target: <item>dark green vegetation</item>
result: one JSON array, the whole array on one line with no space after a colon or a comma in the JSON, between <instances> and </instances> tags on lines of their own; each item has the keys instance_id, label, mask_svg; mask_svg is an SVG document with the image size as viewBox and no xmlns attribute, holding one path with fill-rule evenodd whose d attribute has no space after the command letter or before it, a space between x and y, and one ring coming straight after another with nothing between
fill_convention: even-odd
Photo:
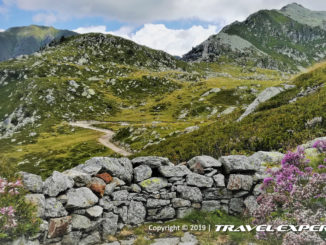
<instances>
[{"instance_id":1,"label":"dark green vegetation","mask_svg":"<svg viewBox=\"0 0 326 245\"><path fill-rule=\"evenodd\" d=\"M225 118L219 122L213 123L202 128L195 132L172 139L168 139L156 146L152 146L142 152L142 155L159 155L171 158L177 162L185 161L196 155L205 154L217 157L227 154L249 154L261 150L269 151L274 150L285 151L308 140L318 137L325 136L326 132L326 97L326 89L324 85L326 78L326 66L323 64L313 70L297 77L292 81L297 87L282 93L268 101L260 105L256 112L250 115L240 122L234 122L241 114L239 111ZM323 117L322 122L311 125L307 122L317 117ZM295 102L289 103L294 97L298 97Z\"/></svg>"},{"instance_id":2,"label":"dark green vegetation","mask_svg":"<svg viewBox=\"0 0 326 245\"><path fill-rule=\"evenodd\" d=\"M58 30L52 27L50 27L31 25L31 26L21 27L17 27L11 28L3 32L0 32L0 61L6 60L10 58L16 57L20 55L30 54L39 50L40 48L45 46L54 40L59 40L63 37L68 37L77 34L71 31L65 30Z\"/></svg>"},{"instance_id":3,"label":"dark green vegetation","mask_svg":"<svg viewBox=\"0 0 326 245\"><path fill-rule=\"evenodd\" d=\"M196 47L184 56L184 60L199 61L217 61L222 62L225 60L243 65L248 65L253 64L260 67L290 71L297 71L314 63L324 59L326 55L325 46L326 29L324 23L326 16L325 12L319 12L311 11L297 4L290 4L280 11L276 10L262 10L249 16L244 22L235 22L230 25L223 28L219 34L211 36L209 39Z\"/></svg>"}]
</instances>

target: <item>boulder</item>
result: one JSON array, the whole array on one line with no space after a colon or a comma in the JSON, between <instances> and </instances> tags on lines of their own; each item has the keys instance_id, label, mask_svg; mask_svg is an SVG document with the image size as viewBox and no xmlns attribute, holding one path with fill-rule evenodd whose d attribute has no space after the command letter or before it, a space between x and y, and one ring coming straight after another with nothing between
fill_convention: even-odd
<instances>
[{"instance_id":1,"label":"boulder","mask_svg":"<svg viewBox=\"0 0 326 245\"><path fill-rule=\"evenodd\" d=\"M212 158L214 157L208 156L202 155L204 156L197 156L192 158L192 159L187 162L187 164L190 169L194 169L198 163L202 168L218 168L222 166L222 164L219 160Z\"/></svg>"},{"instance_id":2,"label":"boulder","mask_svg":"<svg viewBox=\"0 0 326 245\"><path fill-rule=\"evenodd\" d=\"M179 194L180 193L181 198L192 201L193 202L201 202L202 200L202 194L199 188L195 187L192 187L180 185L181 186L177 186L176 190Z\"/></svg>"},{"instance_id":3,"label":"boulder","mask_svg":"<svg viewBox=\"0 0 326 245\"><path fill-rule=\"evenodd\" d=\"M234 213L239 214L243 212L244 210L244 202L242 198L233 198L230 200L229 207L230 211Z\"/></svg>"},{"instance_id":4,"label":"boulder","mask_svg":"<svg viewBox=\"0 0 326 245\"><path fill-rule=\"evenodd\" d=\"M256 159L261 163L259 164L270 163L280 163L284 156L285 155L279 152L271 152L263 151L259 151L248 157L251 158Z\"/></svg>"},{"instance_id":5,"label":"boulder","mask_svg":"<svg viewBox=\"0 0 326 245\"><path fill-rule=\"evenodd\" d=\"M164 207L155 217L154 219L158 220L162 220L171 219L175 217L176 213L174 208L170 207Z\"/></svg>"},{"instance_id":6,"label":"boulder","mask_svg":"<svg viewBox=\"0 0 326 245\"><path fill-rule=\"evenodd\" d=\"M76 189L72 189L68 191L67 195L68 199L67 202L66 207L71 209L74 208L86 208L90 207L94 205L98 202L98 197L89 189L85 187L83 187Z\"/></svg>"},{"instance_id":7,"label":"boulder","mask_svg":"<svg viewBox=\"0 0 326 245\"><path fill-rule=\"evenodd\" d=\"M105 239L110 235L114 235L116 232L118 228L118 215L115 214L111 212L109 213L104 213L103 217L102 230L103 239Z\"/></svg>"},{"instance_id":8,"label":"boulder","mask_svg":"<svg viewBox=\"0 0 326 245\"><path fill-rule=\"evenodd\" d=\"M91 207L87 209L86 210L86 214L91 217L93 218L97 218L101 216L103 212L103 208L99 206L95 206Z\"/></svg>"},{"instance_id":9,"label":"boulder","mask_svg":"<svg viewBox=\"0 0 326 245\"><path fill-rule=\"evenodd\" d=\"M159 167L159 172L165 177L181 177L191 173L191 171L184 165L178 165L176 166L163 166Z\"/></svg>"},{"instance_id":10,"label":"boulder","mask_svg":"<svg viewBox=\"0 0 326 245\"><path fill-rule=\"evenodd\" d=\"M217 187L225 187L225 178L223 174L216 174L218 175L214 175L213 178L215 183Z\"/></svg>"},{"instance_id":11,"label":"boulder","mask_svg":"<svg viewBox=\"0 0 326 245\"><path fill-rule=\"evenodd\" d=\"M211 212L217 210L219 210L221 208L221 204L220 201L212 200L208 200L210 201L203 201L202 204L201 210L204 211Z\"/></svg>"},{"instance_id":12,"label":"boulder","mask_svg":"<svg viewBox=\"0 0 326 245\"><path fill-rule=\"evenodd\" d=\"M249 158L243 155L232 155L228 156L224 156L219 159L222 163L224 168L227 173L244 172L251 172L259 170L260 164L259 162L252 158Z\"/></svg>"},{"instance_id":13,"label":"boulder","mask_svg":"<svg viewBox=\"0 0 326 245\"><path fill-rule=\"evenodd\" d=\"M114 201L124 201L128 200L129 192L126 190L121 190L119 191L114 192L110 195L112 195Z\"/></svg>"},{"instance_id":14,"label":"boulder","mask_svg":"<svg viewBox=\"0 0 326 245\"><path fill-rule=\"evenodd\" d=\"M194 173L192 173L187 175L186 180L188 185L200 187L212 187L213 183L213 179L210 177L209 177Z\"/></svg>"},{"instance_id":15,"label":"boulder","mask_svg":"<svg viewBox=\"0 0 326 245\"><path fill-rule=\"evenodd\" d=\"M191 206L191 202L188 200L187 200L180 198L173 198L172 201L172 206L175 208L185 207L189 207Z\"/></svg>"},{"instance_id":16,"label":"boulder","mask_svg":"<svg viewBox=\"0 0 326 245\"><path fill-rule=\"evenodd\" d=\"M142 190L143 189L148 192L156 192L163 188L165 188L168 184L167 180L163 178L153 177L155 178L152 178L144 180L138 184L141 186Z\"/></svg>"},{"instance_id":17,"label":"boulder","mask_svg":"<svg viewBox=\"0 0 326 245\"><path fill-rule=\"evenodd\" d=\"M136 182L140 182L151 177L152 175L152 170L149 166L145 165L141 165L135 168L134 169L134 179Z\"/></svg>"},{"instance_id":18,"label":"boulder","mask_svg":"<svg viewBox=\"0 0 326 245\"><path fill-rule=\"evenodd\" d=\"M256 197L252 196L248 196L244 201L244 204L247 209L248 210L250 215L253 215L255 212L259 207L259 206L256 200Z\"/></svg>"},{"instance_id":19,"label":"boulder","mask_svg":"<svg viewBox=\"0 0 326 245\"><path fill-rule=\"evenodd\" d=\"M111 195L116 187L117 186L116 182L112 182L112 183L106 185L104 193L106 195Z\"/></svg>"},{"instance_id":20,"label":"boulder","mask_svg":"<svg viewBox=\"0 0 326 245\"><path fill-rule=\"evenodd\" d=\"M68 214L64 207L63 207L62 203L55 198L47 198L45 202L45 212L44 216L47 218L51 218L67 216Z\"/></svg>"},{"instance_id":21,"label":"boulder","mask_svg":"<svg viewBox=\"0 0 326 245\"><path fill-rule=\"evenodd\" d=\"M52 175L44 181L44 187L43 191L46 195L54 197L58 195L60 193L74 186L74 182L72 178L68 177L68 176L56 171L54 171Z\"/></svg>"},{"instance_id":22,"label":"boulder","mask_svg":"<svg viewBox=\"0 0 326 245\"><path fill-rule=\"evenodd\" d=\"M134 166L145 165L149 166L149 167L154 169L155 168L159 168L160 166L171 165L169 166L173 165L169 160L168 158L159 157L155 156L148 156L146 157L139 157L132 159L132 163Z\"/></svg>"},{"instance_id":23,"label":"boulder","mask_svg":"<svg viewBox=\"0 0 326 245\"><path fill-rule=\"evenodd\" d=\"M144 206L141 202L133 201L133 199L130 203L128 211L128 215L127 222L129 224L136 225L144 222L146 215L146 210Z\"/></svg>"},{"instance_id":24,"label":"boulder","mask_svg":"<svg viewBox=\"0 0 326 245\"><path fill-rule=\"evenodd\" d=\"M95 231L93 232L84 238L79 242L79 245L95 245L100 243L101 241L101 237L99 232L97 231Z\"/></svg>"},{"instance_id":25,"label":"boulder","mask_svg":"<svg viewBox=\"0 0 326 245\"><path fill-rule=\"evenodd\" d=\"M19 172L19 173L22 178L22 182L25 188L31 192L37 193L41 193L43 188L43 182L41 177L37 175L24 172Z\"/></svg>"},{"instance_id":26,"label":"boulder","mask_svg":"<svg viewBox=\"0 0 326 245\"><path fill-rule=\"evenodd\" d=\"M235 174L231 174L228 182L227 189L232 190L244 190L249 191L251 188L253 184L253 180L252 176L246 175Z\"/></svg>"},{"instance_id":27,"label":"boulder","mask_svg":"<svg viewBox=\"0 0 326 245\"><path fill-rule=\"evenodd\" d=\"M72 169L62 172L64 173L63 174L73 179L76 187L80 187L88 185L91 180L91 176L88 174L81 171L76 170Z\"/></svg>"},{"instance_id":28,"label":"boulder","mask_svg":"<svg viewBox=\"0 0 326 245\"><path fill-rule=\"evenodd\" d=\"M65 216L67 217L58 218L54 218L50 219L48 231L48 238L52 238L61 237L66 234L67 234L69 230L69 226L71 222L72 218L71 216Z\"/></svg>"},{"instance_id":29,"label":"boulder","mask_svg":"<svg viewBox=\"0 0 326 245\"><path fill-rule=\"evenodd\" d=\"M82 215L74 214L72 216L72 229L75 230L85 230L89 229L92 225L92 223L89 218L86 217Z\"/></svg>"},{"instance_id":30,"label":"boulder","mask_svg":"<svg viewBox=\"0 0 326 245\"><path fill-rule=\"evenodd\" d=\"M151 198L146 200L148 201L147 202L146 207L149 208L154 208L168 205L170 204L170 200L159 199L155 199Z\"/></svg>"},{"instance_id":31,"label":"boulder","mask_svg":"<svg viewBox=\"0 0 326 245\"><path fill-rule=\"evenodd\" d=\"M36 206L37 210L36 216L39 217L44 217L45 213L45 196L42 194L27 194L25 197L26 202L30 203Z\"/></svg>"}]
</instances>

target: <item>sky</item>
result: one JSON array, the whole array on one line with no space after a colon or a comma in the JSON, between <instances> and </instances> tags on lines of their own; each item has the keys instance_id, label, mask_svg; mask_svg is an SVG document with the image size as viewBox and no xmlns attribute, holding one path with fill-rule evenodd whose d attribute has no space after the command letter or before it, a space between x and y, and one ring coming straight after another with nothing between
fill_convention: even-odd
<instances>
[{"instance_id":1,"label":"sky","mask_svg":"<svg viewBox=\"0 0 326 245\"><path fill-rule=\"evenodd\" d=\"M0 32L14 26L24 26L33 24L51 26L56 28L73 30L79 33L98 32L121 36L155 49L163 50L173 55L181 56L205 40L211 35L218 33L224 26L237 20L242 21L251 14L261 9L278 9L294 1L292 0L54 0L0 0ZM297 0L296 2L312 10L326 10L326 0Z\"/></svg>"}]
</instances>

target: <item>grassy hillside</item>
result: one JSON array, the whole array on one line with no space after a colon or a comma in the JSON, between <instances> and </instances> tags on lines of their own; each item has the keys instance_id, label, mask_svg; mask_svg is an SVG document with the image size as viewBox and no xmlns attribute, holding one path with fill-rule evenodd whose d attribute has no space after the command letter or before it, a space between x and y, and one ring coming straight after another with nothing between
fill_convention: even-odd
<instances>
[{"instance_id":1,"label":"grassy hillside","mask_svg":"<svg viewBox=\"0 0 326 245\"><path fill-rule=\"evenodd\" d=\"M0 61L26 54L30 54L37 51L42 47L48 44L53 40L59 39L63 36L67 37L78 34L72 31L64 30L59 30L52 27L29 25L31 26L19 27L14 27L0 33Z\"/></svg>"},{"instance_id":2,"label":"grassy hillside","mask_svg":"<svg viewBox=\"0 0 326 245\"><path fill-rule=\"evenodd\" d=\"M106 122L100 126L117 132L114 140L132 152L137 153L151 146L180 135L186 134L215 122L220 122L231 113L236 113L252 101L264 88L286 82L289 76L279 72L251 67L246 68L224 64L188 64L160 51L153 50L118 37L99 34L88 34L69 38L33 55L0 63L0 148L2 160L12 164L19 164L19 168L45 175L55 169L61 170L78 164L88 157L95 155L114 155L115 153L105 148L96 141L100 134L93 131L76 129L68 126L67 122L78 120L94 120Z\"/></svg>"},{"instance_id":3,"label":"grassy hillside","mask_svg":"<svg viewBox=\"0 0 326 245\"><path fill-rule=\"evenodd\" d=\"M250 153L261 150L275 150L284 151L313 138L325 136L326 132L326 89L324 85L326 78L326 64L321 64L308 72L300 75L293 79L293 82L297 87L282 93L268 101L260 105L257 111L240 122L235 121L242 113L239 111L229 116L202 128L195 132L172 139L169 139L156 146L152 146L140 153L142 155L163 155L172 159L177 162L184 161L196 155L203 154L211 155L217 157L228 154L235 154ZM311 120L317 117L322 117L322 123L317 120L314 124ZM288 103L296 97L298 98L294 103Z\"/></svg>"}]
</instances>

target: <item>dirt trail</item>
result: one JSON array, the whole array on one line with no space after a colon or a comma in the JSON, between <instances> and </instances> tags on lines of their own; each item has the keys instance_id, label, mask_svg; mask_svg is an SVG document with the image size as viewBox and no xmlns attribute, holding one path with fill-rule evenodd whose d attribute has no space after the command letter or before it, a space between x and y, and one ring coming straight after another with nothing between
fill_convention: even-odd
<instances>
[{"instance_id":1,"label":"dirt trail","mask_svg":"<svg viewBox=\"0 0 326 245\"><path fill-rule=\"evenodd\" d=\"M105 135L101 136L98 140L101 144L124 156L129 156L133 153L131 153L122 148L118 146L109 141L113 138L114 132L110 130L106 129L104 129L93 126L92 125L96 124L100 124L103 122L93 121L77 121L75 122L70 122L69 125L76 127L80 127L82 128L89 129L105 133Z\"/></svg>"}]
</instances>

